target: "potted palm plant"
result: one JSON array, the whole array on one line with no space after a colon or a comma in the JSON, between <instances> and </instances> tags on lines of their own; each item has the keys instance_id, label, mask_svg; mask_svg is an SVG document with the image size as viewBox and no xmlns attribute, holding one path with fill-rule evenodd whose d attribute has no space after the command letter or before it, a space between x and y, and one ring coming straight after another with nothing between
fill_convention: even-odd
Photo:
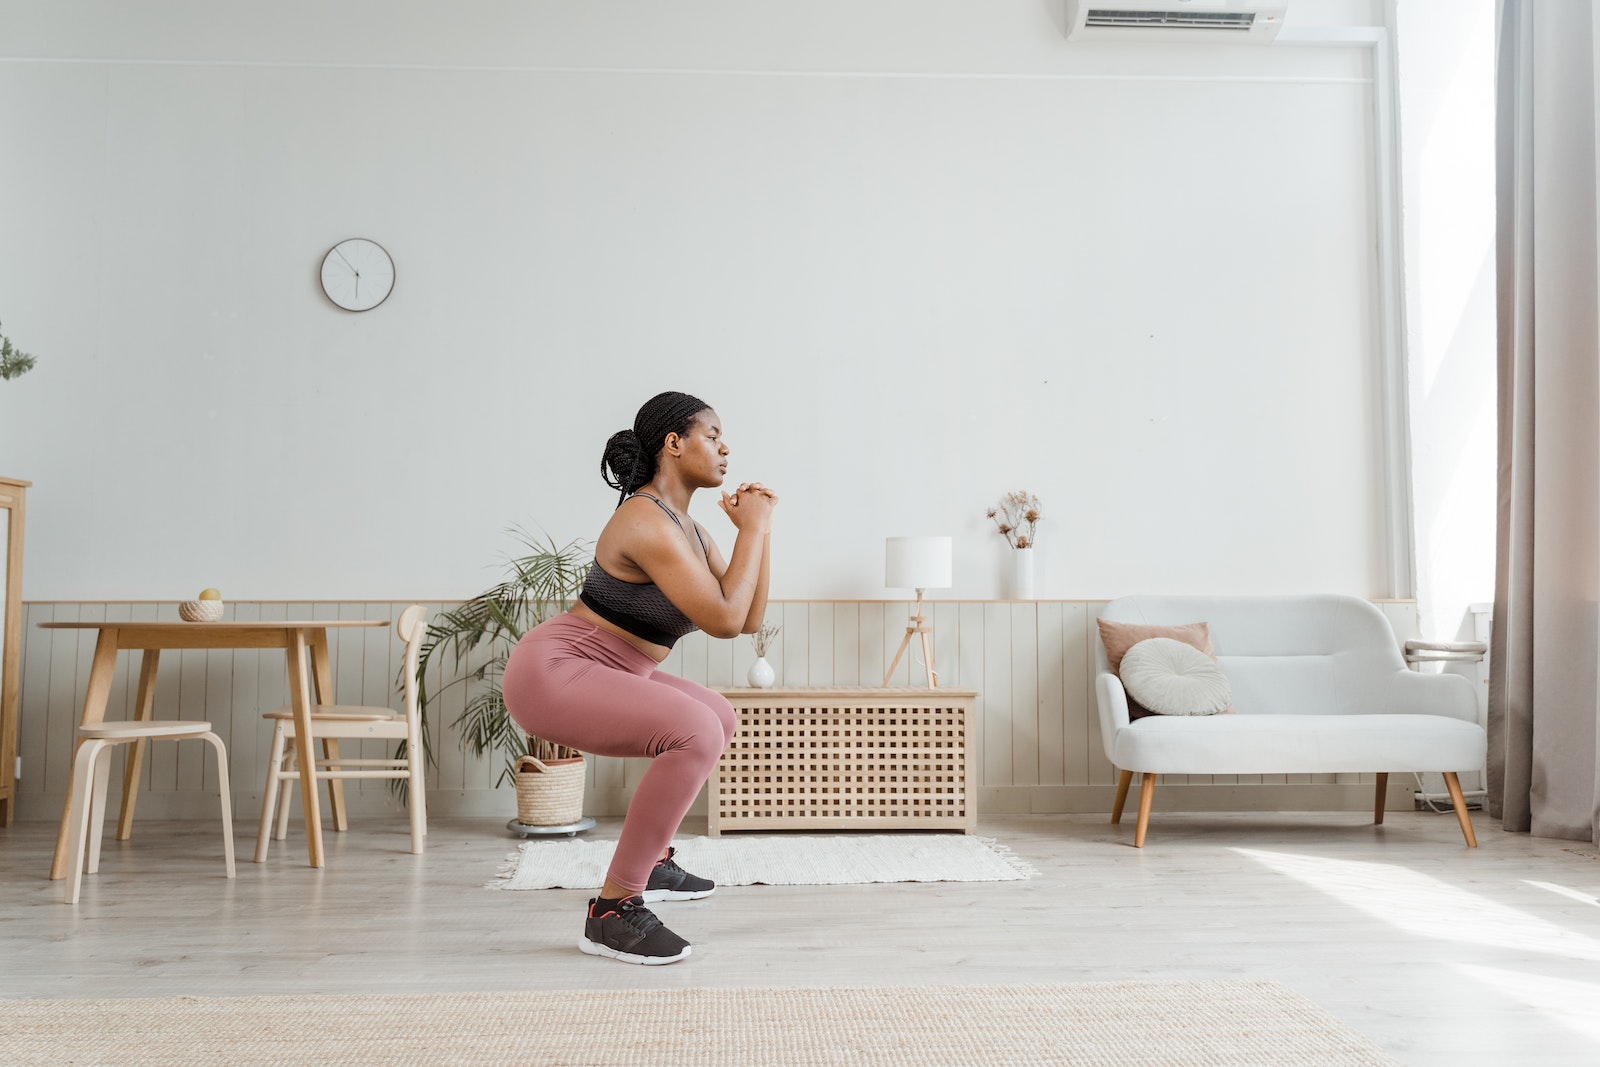
<instances>
[{"instance_id":1,"label":"potted palm plant","mask_svg":"<svg viewBox=\"0 0 1600 1067\"><path fill-rule=\"evenodd\" d=\"M36 361L35 357L14 347L11 339L0 333L0 379L7 380L20 376L32 368Z\"/></svg>"},{"instance_id":2,"label":"potted palm plant","mask_svg":"<svg viewBox=\"0 0 1600 1067\"><path fill-rule=\"evenodd\" d=\"M526 631L552 615L567 610L581 588L593 547L580 539L559 546L547 534L540 539L516 529L522 551L507 560L503 579L483 592L436 616L427 630L417 667L418 697L423 716L446 688L465 685L469 697L455 723L463 749L477 756L495 753L505 760L497 785L509 779L517 785L518 816L514 823L536 833L541 828L570 826L581 821L585 762L582 752L524 733L508 715L500 681L510 652ZM428 690L428 669L437 657L446 681L437 691Z\"/></svg>"}]
</instances>

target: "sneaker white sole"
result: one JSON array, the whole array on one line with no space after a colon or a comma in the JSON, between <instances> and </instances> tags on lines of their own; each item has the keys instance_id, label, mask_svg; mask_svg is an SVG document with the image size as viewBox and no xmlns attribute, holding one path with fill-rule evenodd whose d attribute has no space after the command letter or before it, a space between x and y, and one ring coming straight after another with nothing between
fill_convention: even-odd
<instances>
[{"instance_id":1,"label":"sneaker white sole","mask_svg":"<svg viewBox=\"0 0 1600 1067\"><path fill-rule=\"evenodd\" d=\"M581 951L587 954L615 959L621 962L648 966L670 964L681 960L692 954L692 946L685 946L681 953L670 957L656 956L646 956L618 951L604 945L590 941L587 937L582 937L578 945Z\"/></svg>"},{"instance_id":2,"label":"sneaker white sole","mask_svg":"<svg viewBox=\"0 0 1600 1067\"><path fill-rule=\"evenodd\" d=\"M651 903L665 901L677 901L702 899L711 895L715 892L715 887L701 891L647 890L642 892L641 897L645 903Z\"/></svg>"}]
</instances>

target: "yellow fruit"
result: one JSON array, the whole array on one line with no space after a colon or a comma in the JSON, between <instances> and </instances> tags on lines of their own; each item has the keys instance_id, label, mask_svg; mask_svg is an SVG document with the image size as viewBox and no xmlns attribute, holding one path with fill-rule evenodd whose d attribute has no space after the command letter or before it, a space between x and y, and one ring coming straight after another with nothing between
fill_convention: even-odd
<instances>
[{"instance_id":1,"label":"yellow fruit","mask_svg":"<svg viewBox=\"0 0 1600 1067\"><path fill-rule=\"evenodd\" d=\"M214 588L207 588L200 593L197 599L204 601L212 601L221 599L220 592Z\"/></svg>"}]
</instances>

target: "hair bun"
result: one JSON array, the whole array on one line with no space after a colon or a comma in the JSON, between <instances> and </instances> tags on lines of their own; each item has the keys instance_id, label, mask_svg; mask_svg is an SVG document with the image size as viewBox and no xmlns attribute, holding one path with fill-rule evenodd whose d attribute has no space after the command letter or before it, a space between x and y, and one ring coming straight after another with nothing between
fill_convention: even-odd
<instances>
[{"instance_id":1,"label":"hair bun","mask_svg":"<svg viewBox=\"0 0 1600 1067\"><path fill-rule=\"evenodd\" d=\"M630 428L616 432L607 440L601 463L601 472L604 483L625 495L631 490L630 483L635 479L640 468L645 462L642 444L637 434Z\"/></svg>"}]
</instances>

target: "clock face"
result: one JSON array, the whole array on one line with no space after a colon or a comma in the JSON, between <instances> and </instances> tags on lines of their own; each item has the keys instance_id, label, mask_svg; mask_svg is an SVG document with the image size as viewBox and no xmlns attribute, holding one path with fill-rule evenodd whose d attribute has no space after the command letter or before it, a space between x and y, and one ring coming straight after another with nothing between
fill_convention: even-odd
<instances>
[{"instance_id":1,"label":"clock face","mask_svg":"<svg viewBox=\"0 0 1600 1067\"><path fill-rule=\"evenodd\" d=\"M383 303L393 289L395 278L394 262L381 246L367 239L354 238L342 241L329 250L322 261L320 275L322 287L330 300L340 308L356 312L369 310Z\"/></svg>"}]
</instances>

